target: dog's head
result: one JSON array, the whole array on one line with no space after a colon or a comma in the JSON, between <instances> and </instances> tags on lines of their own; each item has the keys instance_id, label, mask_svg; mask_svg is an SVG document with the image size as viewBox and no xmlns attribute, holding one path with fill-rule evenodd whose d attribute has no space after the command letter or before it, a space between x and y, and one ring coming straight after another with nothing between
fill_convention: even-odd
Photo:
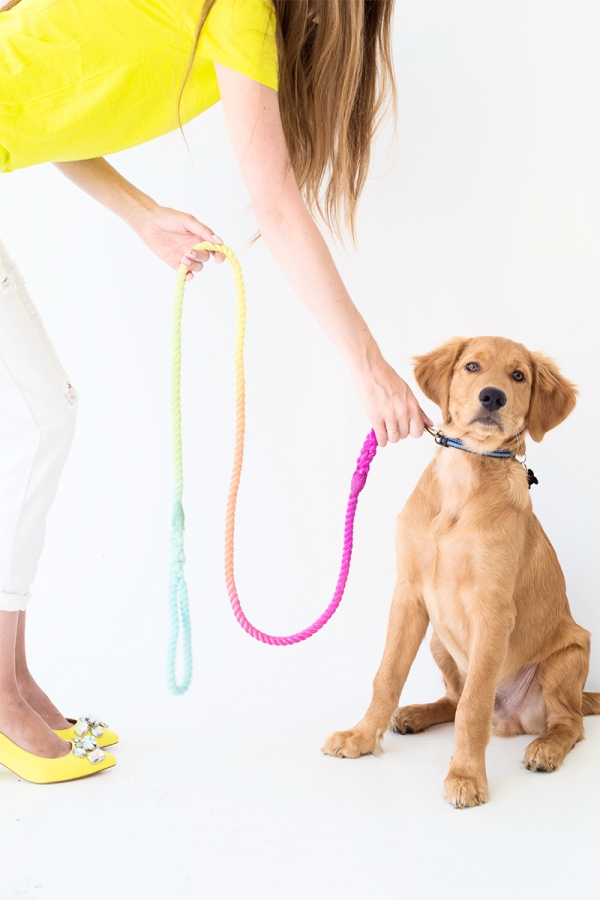
<instances>
[{"instance_id":1,"label":"dog's head","mask_svg":"<svg viewBox=\"0 0 600 900\"><path fill-rule=\"evenodd\" d=\"M422 392L442 409L445 424L452 427L445 429L451 436L465 438L479 449L489 452L508 442L510 438L526 429L535 441L541 441L545 433L562 422L574 408L577 394L575 386L562 376L554 362L540 353L529 351L521 344L499 337L455 338L432 352L415 358L415 376Z\"/></svg>"}]
</instances>

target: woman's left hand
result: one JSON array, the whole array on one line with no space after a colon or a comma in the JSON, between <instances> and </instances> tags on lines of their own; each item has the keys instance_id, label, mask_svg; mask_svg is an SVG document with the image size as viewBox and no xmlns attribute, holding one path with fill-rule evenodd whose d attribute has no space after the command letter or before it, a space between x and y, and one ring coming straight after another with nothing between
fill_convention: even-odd
<instances>
[{"instance_id":1,"label":"woman's left hand","mask_svg":"<svg viewBox=\"0 0 600 900\"><path fill-rule=\"evenodd\" d=\"M130 218L129 223L138 236L156 255L173 268L178 269L181 264L186 265L189 271L186 280L190 281L194 275L202 270L204 264L213 256L215 262L220 263L224 260L223 254L214 251L194 250L194 245L203 241L220 244L224 243L210 228L199 221L193 215L156 205L149 209L137 209L135 216Z\"/></svg>"}]
</instances>

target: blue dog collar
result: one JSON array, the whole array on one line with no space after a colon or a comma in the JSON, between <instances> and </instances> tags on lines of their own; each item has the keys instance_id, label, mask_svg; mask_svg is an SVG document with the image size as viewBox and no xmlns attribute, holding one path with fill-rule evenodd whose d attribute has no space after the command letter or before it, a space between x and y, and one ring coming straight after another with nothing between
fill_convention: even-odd
<instances>
[{"instance_id":1,"label":"blue dog collar","mask_svg":"<svg viewBox=\"0 0 600 900\"><path fill-rule=\"evenodd\" d=\"M508 459L514 457L510 450L499 450L488 452L480 452L472 450L464 445L460 439L455 438L451 438L445 435L441 431L428 428L426 430L433 436L437 444L444 447L450 447L483 456Z\"/></svg>"},{"instance_id":2,"label":"blue dog collar","mask_svg":"<svg viewBox=\"0 0 600 900\"><path fill-rule=\"evenodd\" d=\"M539 483L533 471L527 467L526 460L526 456L521 460L509 450L500 450L480 453L472 450L465 446L461 440L456 438L451 438L443 434L441 431L432 429L426 426L426 431L432 435L439 446L450 447L483 456L489 457L506 459L510 458L514 459L523 466L527 474L528 488L530 489L532 485Z\"/></svg>"}]
</instances>

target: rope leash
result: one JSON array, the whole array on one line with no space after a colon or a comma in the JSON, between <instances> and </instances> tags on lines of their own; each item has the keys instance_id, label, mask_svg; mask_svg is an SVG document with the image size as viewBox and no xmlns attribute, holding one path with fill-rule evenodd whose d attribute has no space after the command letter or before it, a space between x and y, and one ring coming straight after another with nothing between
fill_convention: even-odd
<instances>
[{"instance_id":1,"label":"rope leash","mask_svg":"<svg viewBox=\"0 0 600 900\"><path fill-rule=\"evenodd\" d=\"M377 442L373 429L369 432L362 447L352 479L345 519L341 567L332 599L322 614L310 625L301 631L285 636L270 635L255 628L244 615L235 583L234 558L235 514L243 461L245 429L245 396L244 345L246 325L246 296L240 264L232 250L226 246L202 241L194 249L220 252L228 259L233 273L236 296L236 322L234 348L236 391L236 419L234 457L226 510L225 541L225 581L232 610L240 626L255 639L270 645L285 646L301 642L318 632L334 614L342 599L348 576L352 554L354 521L359 495L365 485L370 466L377 450ZM185 561L184 546L185 520L183 508L183 467L181 401L181 327L187 268L182 264L177 277L172 326L172 388L171 393L174 488L171 540L171 561L169 577L169 608L170 630L167 658L167 679L170 692L179 695L185 693L191 682L192 668L191 631L187 588L184 571ZM176 676L176 657L180 633L183 659L183 675L179 685Z\"/></svg>"}]
</instances>

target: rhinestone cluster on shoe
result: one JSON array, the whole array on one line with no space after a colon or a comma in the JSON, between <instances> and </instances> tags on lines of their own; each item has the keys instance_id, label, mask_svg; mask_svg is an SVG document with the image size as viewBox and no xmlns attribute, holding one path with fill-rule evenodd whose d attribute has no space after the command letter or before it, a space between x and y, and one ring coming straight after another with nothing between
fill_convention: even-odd
<instances>
[{"instance_id":1,"label":"rhinestone cluster on shoe","mask_svg":"<svg viewBox=\"0 0 600 900\"><path fill-rule=\"evenodd\" d=\"M100 762L105 759L105 753L99 746L96 739L100 737L104 734L104 729L108 727L106 723L90 717L81 717L73 727L73 731L77 736L73 742L73 755L79 758L87 757L88 761L93 764Z\"/></svg>"},{"instance_id":2,"label":"rhinestone cluster on shoe","mask_svg":"<svg viewBox=\"0 0 600 900\"><path fill-rule=\"evenodd\" d=\"M88 732L95 738L101 737L108 725L100 720L89 717L80 717L77 721L73 728L75 734L80 737L86 736Z\"/></svg>"},{"instance_id":3,"label":"rhinestone cluster on shoe","mask_svg":"<svg viewBox=\"0 0 600 900\"><path fill-rule=\"evenodd\" d=\"M105 753L98 745L94 737L89 736L81 738L76 738L73 742L73 747L72 751L73 755L79 758L83 758L87 756L88 762L95 764L105 759Z\"/></svg>"}]
</instances>

